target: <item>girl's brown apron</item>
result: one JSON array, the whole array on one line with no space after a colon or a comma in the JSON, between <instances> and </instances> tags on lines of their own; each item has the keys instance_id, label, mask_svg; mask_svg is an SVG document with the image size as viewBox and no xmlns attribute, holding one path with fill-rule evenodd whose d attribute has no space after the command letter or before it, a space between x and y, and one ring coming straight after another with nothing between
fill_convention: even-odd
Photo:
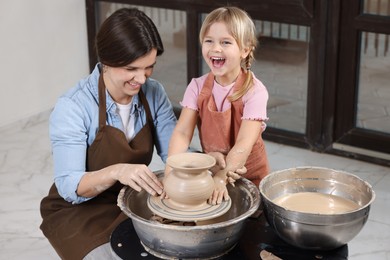
<instances>
[{"instance_id":1,"label":"girl's brown apron","mask_svg":"<svg viewBox=\"0 0 390 260\"><path fill-rule=\"evenodd\" d=\"M214 75L210 72L205 81L197 102L199 110L199 117L198 126L202 147L205 153L210 152L217 151L226 155L234 145L240 128L243 112L243 105L242 98L232 102L230 109L222 112L218 112L214 99L212 95L212 90L214 82ZM242 176L250 180L257 186L258 186L262 178L268 174L269 170L269 166L264 143L260 132L258 139L254 145L245 165L247 169L247 173ZM244 83L246 75L244 72L241 72L233 87L233 92L237 90Z\"/></svg>"},{"instance_id":2,"label":"girl's brown apron","mask_svg":"<svg viewBox=\"0 0 390 260\"><path fill-rule=\"evenodd\" d=\"M40 227L61 258L73 260L81 259L92 250L100 245L107 243L112 232L119 223L128 218L120 209L117 205L117 196L123 185L118 182L116 184L94 198L81 204L73 204L66 201L59 195L55 185L53 184L49 192L48 196L41 201L41 213L43 221ZM153 153L153 137L152 132L154 128L150 110L146 99L142 91L139 92L140 99L145 109L147 117L147 123L129 144L124 134L121 130L106 124L106 99L104 82L101 75L99 81L99 130L94 141L87 151L87 171L94 171L118 163L129 163L144 164L148 165L151 161Z\"/></svg>"}]
</instances>

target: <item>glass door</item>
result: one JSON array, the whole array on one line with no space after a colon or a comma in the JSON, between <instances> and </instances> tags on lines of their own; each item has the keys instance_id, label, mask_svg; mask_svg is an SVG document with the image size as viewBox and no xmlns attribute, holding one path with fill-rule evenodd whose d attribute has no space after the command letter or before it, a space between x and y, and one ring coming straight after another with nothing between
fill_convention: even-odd
<instances>
[{"instance_id":1,"label":"glass door","mask_svg":"<svg viewBox=\"0 0 390 260\"><path fill-rule=\"evenodd\" d=\"M342 2L341 9L339 76L337 91L336 117L334 150L349 151L363 156L377 157L377 161L383 160L390 161L390 18L390 0L365 0L361 1L349 0Z\"/></svg>"},{"instance_id":2,"label":"glass door","mask_svg":"<svg viewBox=\"0 0 390 260\"><path fill-rule=\"evenodd\" d=\"M198 37L201 23L206 14L217 7L228 4L237 5L247 11L255 22L259 41L252 70L267 88L270 95L268 107L269 118L267 129L263 135L264 139L275 142L309 149L314 151L331 153L390 166L390 0L280 0L242 1L238 2L217 0L213 1L173 0L148 1L140 0L86 0L90 59L91 67L96 63L96 56L93 49L93 40L100 22L113 11L123 6L134 6L142 10L154 20L161 34L165 47L165 53L158 60L153 76L163 83L177 113L181 112L179 103L190 80L205 73L208 69L203 62Z\"/></svg>"}]
</instances>

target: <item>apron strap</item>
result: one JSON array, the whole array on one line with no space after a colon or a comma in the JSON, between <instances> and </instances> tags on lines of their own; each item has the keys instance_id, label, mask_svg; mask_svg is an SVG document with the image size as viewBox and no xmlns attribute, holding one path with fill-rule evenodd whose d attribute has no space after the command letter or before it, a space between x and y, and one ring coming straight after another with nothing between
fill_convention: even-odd
<instances>
[{"instance_id":1,"label":"apron strap","mask_svg":"<svg viewBox=\"0 0 390 260\"><path fill-rule=\"evenodd\" d=\"M141 88L138 94L142 104L144 107L146 115L147 123L149 124L150 128L150 129L152 133L153 142L155 143L155 129L152 116L151 113L149 105L144 93L143 92Z\"/></svg>"},{"instance_id":2,"label":"apron strap","mask_svg":"<svg viewBox=\"0 0 390 260\"><path fill-rule=\"evenodd\" d=\"M148 104L147 100L144 93L143 93L142 89L140 89L139 94L138 94L142 104L143 104L143 107L144 105L147 121L151 124L152 128L154 126L153 121L151 114L150 108Z\"/></svg>"}]
</instances>

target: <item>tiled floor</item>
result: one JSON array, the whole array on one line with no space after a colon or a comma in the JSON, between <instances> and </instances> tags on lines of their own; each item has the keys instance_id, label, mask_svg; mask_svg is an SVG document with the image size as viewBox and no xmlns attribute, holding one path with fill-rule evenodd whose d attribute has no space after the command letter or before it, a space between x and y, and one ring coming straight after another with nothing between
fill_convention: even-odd
<instances>
[{"instance_id":1,"label":"tiled floor","mask_svg":"<svg viewBox=\"0 0 390 260\"><path fill-rule=\"evenodd\" d=\"M52 181L52 164L49 139L48 138L48 112L12 126L0 129L0 221L1 225L0 234L0 259L60 259L42 234L39 228L41 220L39 212L39 202L47 193ZM310 151L272 143L266 142L270 163L273 171L299 166L319 166L347 171L367 180L373 187L377 196L375 201L372 205L369 219L362 231L348 244L349 252L349 259L355 260L376 259L390 259L390 189L390 169L385 167L335 156L315 153ZM163 165L160 160L155 159L150 167L154 170L160 169ZM199 145L196 139L193 145Z\"/></svg>"}]
</instances>

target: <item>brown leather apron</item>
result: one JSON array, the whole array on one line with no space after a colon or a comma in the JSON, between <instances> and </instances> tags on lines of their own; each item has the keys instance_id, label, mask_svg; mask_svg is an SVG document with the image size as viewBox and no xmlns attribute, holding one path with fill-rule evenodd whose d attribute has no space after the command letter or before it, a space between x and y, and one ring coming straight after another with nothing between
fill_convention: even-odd
<instances>
[{"instance_id":1,"label":"brown leather apron","mask_svg":"<svg viewBox=\"0 0 390 260\"><path fill-rule=\"evenodd\" d=\"M199 115L198 126L202 148L206 153L216 151L220 152L226 155L234 145L241 125L243 112L243 103L241 98L231 103L231 108L222 112L218 112L216 104L212 94L212 90L214 82L214 75L210 72L205 81L197 102L199 110ZM263 140L260 132L258 139L252 149L245 165L247 169L247 173L242 176L250 180L257 186L258 186L262 178L268 174L269 170L269 165ZM244 83L246 75L244 72L241 72L233 87L233 92L239 88Z\"/></svg>"},{"instance_id":2,"label":"brown leather apron","mask_svg":"<svg viewBox=\"0 0 390 260\"><path fill-rule=\"evenodd\" d=\"M66 201L59 195L55 185L53 184L49 192L48 196L41 201L41 213L43 221L40 227L61 258L70 260L81 259L92 250L100 245L108 242L111 234L115 227L128 217L122 213L120 209L117 205L117 197L120 190L124 185L118 182L116 184L94 198L81 204L73 204ZM144 164L148 165L151 161L153 153L153 137L152 132L154 128L150 110L146 99L142 91L139 92L140 99L145 109L147 117L147 123L129 144L124 134L121 130L106 124L106 99L104 82L101 75L99 81L99 130L94 141L87 151L87 171L94 171L118 163L129 163Z\"/></svg>"}]
</instances>

